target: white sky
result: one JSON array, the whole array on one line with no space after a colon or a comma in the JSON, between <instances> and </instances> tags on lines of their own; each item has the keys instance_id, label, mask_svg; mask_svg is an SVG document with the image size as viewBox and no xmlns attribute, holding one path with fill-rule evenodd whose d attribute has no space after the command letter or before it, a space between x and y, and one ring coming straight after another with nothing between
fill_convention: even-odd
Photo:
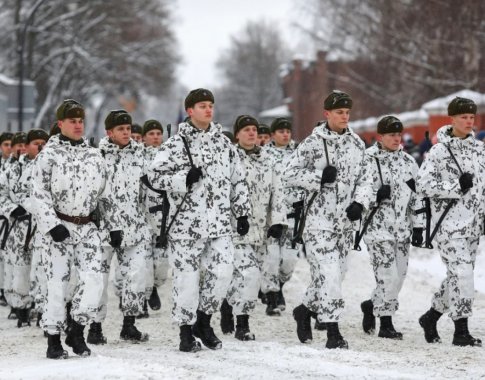
<instances>
[{"instance_id":1,"label":"white sky","mask_svg":"<svg viewBox=\"0 0 485 380\"><path fill-rule=\"evenodd\" d=\"M199 87L211 87L217 84L217 71L214 65L220 55L221 51L229 46L231 35L237 34L248 21L257 21L263 19L270 21L274 20L283 32L284 41L292 41L292 34L295 30L291 26L294 15L300 12L295 8L296 0L178 0L174 6L175 22L174 28L178 39L179 47L179 53L182 57L183 61L178 71L178 76L181 83L191 89Z\"/></svg>"}]
</instances>

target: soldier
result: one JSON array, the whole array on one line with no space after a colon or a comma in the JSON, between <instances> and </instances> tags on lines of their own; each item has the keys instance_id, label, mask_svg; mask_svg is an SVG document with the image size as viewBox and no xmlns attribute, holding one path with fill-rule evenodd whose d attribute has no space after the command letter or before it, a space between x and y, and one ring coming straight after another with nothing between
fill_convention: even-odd
<instances>
[{"instance_id":1,"label":"soldier","mask_svg":"<svg viewBox=\"0 0 485 380\"><path fill-rule=\"evenodd\" d=\"M13 134L9 132L3 132L0 136L0 145L1 153L0 162L0 173L6 170L7 164L11 154L11 141L13 137ZM5 298L4 291L4 257L5 253L3 249L0 248L0 306L7 306L7 302ZM6 216L1 215L0 218L2 218L2 224L6 229Z\"/></svg>"},{"instance_id":2,"label":"soldier","mask_svg":"<svg viewBox=\"0 0 485 380\"><path fill-rule=\"evenodd\" d=\"M353 222L359 220L366 200L353 192L360 175L365 149L364 143L348 126L352 99L345 93L335 90L324 100L324 114L327 121L314 128L313 133L300 144L292 157L285 174L287 185L304 187L310 194L306 207L306 225L303 236L311 273L311 282L303 299L303 303L293 310L293 316L297 323L297 333L301 343L312 341L311 317L318 317L318 321L326 323L328 340L326 344L326 348L348 348L347 342L340 333L338 324L344 307L341 285L346 271L347 256L352 247L353 235Z\"/></svg>"},{"instance_id":3,"label":"soldier","mask_svg":"<svg viewBox=\"0 0 485 380\"><path fill-rule=\"evenodd\" d=\"M267 252L264 259L261 286L261 290L266 300L267 305L266 314L272 316L277 316L286 309L286 304L283 292L283 287L286 282L290 280L297 262L301 244L296 244L293 240L295 217L295 205L304 198L305 193L303 189L294 187L285 187L285 208L290 211L289 225L283 236L277 238L270 236L267 241ZM275 159L274 163L277 176L281 176L287 166L294 151L294 144L291 140L291 134L292 124L287 118L276 118L271 125L271 131L272 141L264 147Z\"/></svg>"},{"instance_id":4,"label":"soldier","mask_svg":"<svg viewBox=\"0 0 485 380\"><path fill-rule=\"evenodd\" d=\"M114 211L116 206L105 190L107 172L105 163L99 151L89 146L83 138L84 128L84 107L73 99L67 99L57 109L56 114L61 133L50 138L47 144L35 161L32 176L33 180L31 197L32 203L31 209L41 233L49 239L50 245L46 250L45 265L47 276L47 297L41 325L48 334L47 357L55 359L68 357L60 342L60 332L65 324L65 305L67 288L71 274L71 266L75 267L79 277L72 302L71 323L67 330L66 344L73 348L74 353L83 356L89 356L91 352L86 345L83 334L84 327L93 320L99 311L103 285L103 279L101 263L101 243L98 229L92 221L92 214L100 201L106 202ZM112 228L112 244L120 245L121 230L114 222Z\"/></svg>"},{"instance_id":5,"label":"soldier","mask_svg":"<svg viewBox=\"0 0 485 380\"><path fill-rule=\"evenodd\" d=\"M472 132L477 108L476 104L470 99L455 97L448 106L448 114L451 118L451 125L446 125L437 130L438 143L430 149L418 173L417 186L418 195L429 198L431 209L433 231L436 231L436 242L441 258L447 269L447 274L439 289L433 296L430 309L419 318L419 323L424 330L425 338L428 343L435 343L441 341L437 331L437 323L442 314L447 312L453 321L455 326L452 345L463 346L481 346L481 340L472 336L468 329L468 319L472 314L472 306L474 298L474 268L479 240L483 227L483 200L485 183L483 173L483 162L484 146L482 142L475 140Z\"/></svg>"},{"instance_id":6,"label":"soldier","mask_svg":"<svg viewBox=\"0 0 485 380\"><path fill-rule=\"evenodd\" d=\"M258 127L258 142L259 146L264 146L271 142L271 130L269 126L261 123Z\"/></svg>"},{"instance_id":7,"label":"soldier","mask_svg":"<svg viewBox=\"0 0 485 380\"><path fill-rule=\"evenodd\" d=\"M158 287L164 283L167 277L168 271L168 259L166 249L164 249L157 244L157 238L160 232L163 217L162 212L158 212L150 213L150 208L160 206L167 197L144 186L144 204L148 218L150 222L151 238L151 242L148 249L147 266L148 264L147 287L147 292L148 304L152 310L159 310L161 307L161 302L158 293ZM145 163L147 168L152 163L156 155L160 150L163 140L163 127L158 120L150 119L145 122L143 126L143 138L145 146ZM148 317L147 307L145 303L144 311Z\"/></svg>"},{"instance_id":8,"label":"soldier","mask_svg":"<svg viewBox=\"0 0 485 380\"><path fill-rule=\"evenodd\" d=\"M200 350L200 343L194 340L194 335L199 338L206 347L217 350L223 346L210 325L212 314L219 310L221 300L225 297L233 269L233 253L231 215L237 219L237 232L241 235L245 235L249 228L248 218L250 211L247 186L243 169L236 149L222 133L222 127L212 122L214 97L210 91L205 89L197 89L190 92L185 100L185 108L190 118L189 122L179 124L178 133L166 142L157 155L148 172L148 178L153 187L167 191L171 205L168 232L168 255L173 274L173 318L180 327L180 351L191 352Z\"/></svg>"},{"instance_id":9,"label":"soldier","mask_svg":"<svg viewBox=\"0 0 485 380\"><path fill-rule=\"evenodd\" d=\"M4 197L9 197L9 192L8 183L13 183L17 182L22 171L22 167L25 163L26 143L27 135L21 131L13 135L11 147L12 151L10 157L5 164L4 168L5 168L0 177L0 182L3 186ZM13 280L14 282L13 266L15 262L14 252L12 250L10 244L8 247L4 241L3 245L4 253L4 284L5 296L7 303L11 306L11 310L8 316L9 319L17 319L17 312L10 297L13 293ZM2 213L6 219L3 226L6 228L5 235L1 235L5 240L10 230L10 227L17 217L16 215L11 215L12 210L4 210Z\"/></svg>"},{"instance_id":10,"label":"soldier","mask_svg":"<svg viewBox=\"0 0 485 380\"><path fill-rule=\"evenodd\" d=\"M135 141L139 143L142 143L143 139L142 134L142 128L139 124L135 123L132 123L131 128L131 138Z\"/></svg>"},{"instance_id":11,"label":"soldier","mask_svg":"<svg viewBox=\"0 0 485 380\"><path fill-rule=\"evenodd\" d=\"M17 326L22 327L24 323L30 325L30 312L32 300L30 293L30 279L32 252L32 239L36 229L35 222L28 210L30 206L30 196L32 164L39 151L39 146L43 146L48 138L47 133L40 129L32 129L26 136L26 155L21 156L16 165L11 165L0 183L0 202L3 214L10 216L12 222L9 231L6 249L9 255L8 287L8 297L10 305L16 310L17 318Z\"/></svg>"},{"instance_id":12,"label":"soldier","mask_svg":"<svg viewBox=\"0 0 485 380\"><path fill-rule=\"evenodd\" d=\"M363 302L361 308L364 314L363 328L366 333L371 334L375 331L375 316L380 318L379 338L402 339L402 333L396 331L392 322L392 317L398 309L398 296L403 284L408 265L408 253L411 240L413 245L419 247L423 243L424 214L416 214L423 204L416 196L415 180L419 168L414 158L402 149L401 142L403 126L400 120L392 116L385 116L377 123L378 142L366 150L366 154L362 174L366 181L360 184L357 191L364 193L371 199L370 211L365 214L362 231L363 237L367 247L376 282L376 286L370 299Z\"/></svg>"},{"instance_id":13,"label":"soldier","mask_svg":"<svg viewBox=\"0 0 485 380\"><path fill-rule=\"evenodd\" d=\"M4 171L5 169L5 165L9 158L12 152L12 148L11 144L12 142L13 134L9 132L3 132L0 136L0 148L2 155L1 153L0 162L0 171Z\"/></svg>"},{"instance_id":14,"label":"soldier","mask_svg":"<svg viewBox=\"0 0 485 380\"><path fill-rule=\"evenodd\" d=\"M250 332L249 323L249 315L254 310L260 285L260 272L266 248L265 242L267 226L269 226L268 235L276 239L280 239L287 225L283 189L275 169L274 158L268 152L257 145L258 121L250 115L241 115L236 120L234 126L234 133L238 143L238 152L246 173L246 178L249 188L252 214L249 220L249 234L242 236L233 236L234 250L234 271L227 295L221 307L221 327L224 334L232 333L234 329L233 312L237 320L235 336L239 341L255 340L254 334Z\"/></svg>"},{"instance_id":15,"label":"soldier","mask_svg":"<svg viewBox=\"0 0 485 380\"><path fill-rule=\"evenodd\" d=\"M110 111L105 120L105 127L108 135L99 142L99 148L108 168L107 188L111 190L111 195L119 210L117 229L122 230L113 232L113 219L117 216L112 214L113 210L100 203L101 222L100 231L102 250L103 293L101 309L91 325L88 336L88 342L94 344L105 344L106 340L102 333L101 323L105 320L107 312L109 272L113 255L117 255L121 277L121 301L123 317L123 324L120 335L120 339L137 342L143 342L148 340L148 334L140 332L135 325L135 317L142 313L145 300L146 284L146 258L150 236L144 211L142 207L140 190L141 186L140 179L144 173L144 155L143 146L130 139L132 122L130 114L123 110Z\"/></svg>"}]
</instances>

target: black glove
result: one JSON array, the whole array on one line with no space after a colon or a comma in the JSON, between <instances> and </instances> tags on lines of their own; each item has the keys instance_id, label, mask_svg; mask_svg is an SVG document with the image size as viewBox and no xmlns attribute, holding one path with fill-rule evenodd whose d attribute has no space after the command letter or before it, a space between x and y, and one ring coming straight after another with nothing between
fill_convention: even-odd
<instances>
[{"instance_id":1,"label":"black glove","mask_svg":"<svg viewBox=\"0 0 485 380\"><path fill-rule=\"evenodd\" d=\"M12 211L10 215L13 218L17 218L25 214L26 214L26 210L20 205Z\"/></svg>"},{"instance_id":2,"label":"black glove","mask_svg":"<svg viewBox=\"0 0 485 380\"><path fill-rule=\"evenodd\" d=\"M191 187L194 183L198 182L199 180L202 176L202 171L199 167L193 166L192 166L187 175L186 180L186 185L187 187Z\"/></svg>"},{"instance_id":3,"label":"black glove","mask_svg":"<svg viewBox=\"0 0 485 380\"><path fill-rule=\"evenodd\" d=\"M389 199L390 199L391 193L391 189L390 185L382 185L377 192L377 197L376 199L379 204L382 200Z\"/></svg>"},{"instance_id":4,"label":"black glove","mask_svg":"<svg viewBox=\"0 0 485 380\"><path fill-rule=\"evenodd\" d=\"M423 228L413 228L411 243L413 246L417 247L421 247L421 246L423 242Z\"/></svg>"},{"instance_id":5,"label":"black glove","mask_svg":"<svg viewBox=\"0 0 485 380\"><path fill-rule=\"evenodd\" d=\"M248 217L246 216L242 216L238 218L237 219L237 231L240 236L243 236L247 234L249 230L249 226Z\"/></svg>"},{"instance_id":6,"label":"black glove","mask_svg":"<svg viewBox=\"0 0 485 380\"><path fill-rule=\"evenodd\" d=\"M416 184L414 179L412 178L407 181L406 182L406 183L410 189L414 192L416 192Z\"/></svg>"},{"instance_id":7,"label":"black glove","mask_svg":"<svg viewBox=\"0 0 485 380\"><path fill-rule=\"evenodd\" d=\"M110 240L109 244L114 248L120 248L122 241L122 231L120 230L116 230L114 231L110 231Z\"/></svg>"},{"instance_id":8,"label":"black glove","mask_svg":"<svg viewBox=\"0 0 485 380\"><path fill-rule=\"evenodd\" d=\"M470 173L464 173L460 176L459 180L460 186L463 193L466 193L469 189L473 187L473 175Z\"/></svg>"},{"instance_id":9,"label":"black glove","mask_svg":"<svg viewBox=\"0 0 485 380\"><path fill-rule=\"evenodd\" d=\"M355 221L360 219L362 215L363 207L360 203L354 201L346 210L347 217L352 221Z\"/></svg>"},{"instance_id":10,"label":"black glove","mask_svg":"<svg viewBox=\"0 0 485 380\"><path fill-rule=\"evenodd\" d=\"M70 235L69 231L64 225L60 224L50 230L49 232L55 242L61 242L70 237Z\"/></svg>"},{"instance_id":11,"label":"black glove","mask_svg":"<svg viewBox=\"0 0 485 380\"><path fill-rule=\"evenodd\" d=\"M335 182L337 174L337 168L333 166L329 165L323 169L321 180L321 184L322 186L326 183L331 183Z\"/></svg>"},{"instance_id":12,"label":"black glove","mask_svg":"<svg viewBox=\"0 0 485 380\"><path fill-rule=\"evenodd\" d=\"M276 239L280 239L283 233L283 230L284 228L282 224L277 224L270 226L270 227L267 232L267 237L272 237Z\"/></svg>"}]
</instances>

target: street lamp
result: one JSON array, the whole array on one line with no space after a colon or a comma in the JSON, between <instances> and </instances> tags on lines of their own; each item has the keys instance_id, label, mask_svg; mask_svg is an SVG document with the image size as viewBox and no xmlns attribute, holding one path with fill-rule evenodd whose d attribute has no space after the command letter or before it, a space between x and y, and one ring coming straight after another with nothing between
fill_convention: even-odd
<instances>
[{"instance_id":1,"label":"street lamp","mask_svg":"<svg viewBox=\"0 0 485 380\"><path fill-rule=\"evenodd\" d=\"M28 28L31 24L35 13L40 6L45 0L38 0L31 9L26 19L22 30L20 36L20 44L18 47L19 61L19 65L18 96L18 131L22 133L23 127L23 91L24 69L24 50L26 37Z\"/></svg>"}]
</instances>

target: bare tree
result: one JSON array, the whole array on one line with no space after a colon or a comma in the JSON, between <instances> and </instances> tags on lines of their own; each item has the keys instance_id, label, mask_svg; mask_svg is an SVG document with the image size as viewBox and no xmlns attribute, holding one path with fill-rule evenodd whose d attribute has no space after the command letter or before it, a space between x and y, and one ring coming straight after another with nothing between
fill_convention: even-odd
<instances>
[{"instance_id":1,"label":"bare tree","mask_svg":"<svg viewBox=\"0 0 485 380\"><path fill-rule=\"evenodd\" d=\"M279 75L280 67L289 57L289 52L281 38L280 32L274 24L263 21L247 23L240 32L231 38L230 47L222 53L217 63L218 69L222 79L222 85L218 91L220 101L216 100L219 119L227 124L232 122L238 114L250 114L256 117L262 110L280 105L282 101L282 92Z\"/></svg>"},{"instance_id":2,"label":"bare tree","mask_svg":"<svg viewBox=\"0 0 485 380\"><path fill-rule=\"evenodd\" d=\"M485 91L485 79L480 74L485 67L485 60L482 53L485 48L485 20L483 16L485 9L485 3L480 0L469 0L462 2L435 0L398 0L394 1L380 0L314 0L306 9L309 19L314 21L308 25L303 23L299 26L323 49L332 53L336 59L351 60L365 60L371 64L370 70L379 74L375 80L376 75L356 72L352 79L358 85L369 88L369 95L376 100L381 102L389 109L397 111L412 108L433 97L444 95L463 88Z\"/></svg>"}]
</instances>

